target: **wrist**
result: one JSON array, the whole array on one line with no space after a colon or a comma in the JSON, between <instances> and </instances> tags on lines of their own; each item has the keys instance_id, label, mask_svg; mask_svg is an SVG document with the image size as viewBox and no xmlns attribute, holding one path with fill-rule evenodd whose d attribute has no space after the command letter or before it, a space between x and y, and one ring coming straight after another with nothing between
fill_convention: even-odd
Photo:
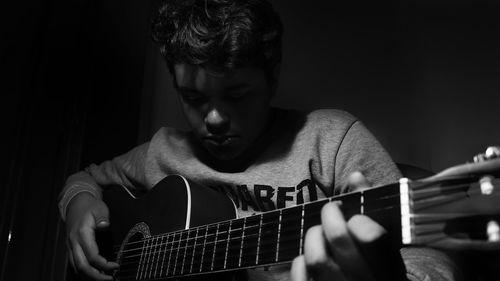
<instances>
[{"instance_id":1,"label":"wrist","mask_svg":"<svg viewBox=\"0 0 500 281\"><path fill-rule=\"evenodd\" d=\"M68 201L66 205L65 212L65 216L62 220L69 220L75 216L80 216L81 213L84 212L97 202L102 201L93 194L93 193L86 190L81 190L75 193Z\"/></svg>"}]
</instances>

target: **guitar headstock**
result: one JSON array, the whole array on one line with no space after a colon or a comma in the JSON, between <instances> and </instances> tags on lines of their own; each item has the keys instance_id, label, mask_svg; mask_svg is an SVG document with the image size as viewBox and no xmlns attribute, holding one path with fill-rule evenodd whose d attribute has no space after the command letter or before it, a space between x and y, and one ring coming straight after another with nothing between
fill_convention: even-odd
<instances>
[{"instance_id":1,"label":"guitar headstock","mask_svg":"<svg viewBox=\"0 0 500 281\"><path fill-rule=\"evenodd\" d=\"M452 249L500 250L500 147L491 147L484 153L474 157L475 162L456 166L445 170L431 177L421 180L408 183L409 215L403 225L403 233L407 234L405 243L427 245L433 247ZM405 224L409 225L405 231Z\"/></svg>"}]
</instances>

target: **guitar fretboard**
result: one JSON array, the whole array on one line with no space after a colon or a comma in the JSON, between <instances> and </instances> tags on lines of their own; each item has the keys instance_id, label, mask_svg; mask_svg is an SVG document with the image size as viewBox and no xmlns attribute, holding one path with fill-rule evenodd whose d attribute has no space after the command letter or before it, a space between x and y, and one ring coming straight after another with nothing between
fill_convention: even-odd
<instances>
[{"instance_id":1,"label":"guitar fretboard","mask_svg":"<svg viewBox=\"0 0 500 281\"><path fill-rule=\"evenodd\" d=\"M308 228L321 223L320 218L321 208L327 203L333 201L340 202L342 211L346 219L355 214L366 214L389 229L398 228L400 215L399 204L399 184L392 184L384 187L332 197L327 199L263 213L258 215L195 227L185 230L149 237L128 246L123 251L120 264L120 270L117 276L120 280L147 280L194 275L211 272L217 272L289 262L298 255L302 254L304 238Z\"/></svg>"}]
</instances>

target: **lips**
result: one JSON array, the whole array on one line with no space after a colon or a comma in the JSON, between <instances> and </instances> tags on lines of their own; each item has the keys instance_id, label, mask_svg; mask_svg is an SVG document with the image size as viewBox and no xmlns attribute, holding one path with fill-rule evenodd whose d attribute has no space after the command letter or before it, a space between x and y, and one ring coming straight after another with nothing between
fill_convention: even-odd
<instances>
[{"instance_id":1,"label":"lips","mask_svg":"<svg viewBox=\"0 0 500 281\"><path fill-rule=\"evenodd\" d=\"M208 136L204 138L205 141L212 145L221 146L225 146L230 144L235 141L237 137L232 135L226 135L224 136Z\"/></svg>"}]
</instances>

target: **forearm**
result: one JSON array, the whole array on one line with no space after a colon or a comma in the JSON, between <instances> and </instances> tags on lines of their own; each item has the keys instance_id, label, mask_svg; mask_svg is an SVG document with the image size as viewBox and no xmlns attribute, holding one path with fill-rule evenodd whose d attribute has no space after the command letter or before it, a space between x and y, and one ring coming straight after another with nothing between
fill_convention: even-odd
<instances>
[{"instance_id":1,"label":"forearm","mask_svg":"<svg viewBox=\"0 0 500 281\"><path fill-rule=\"evenodd\" d=\"M96 198L101 199L102 195L102 191L99 185L95 181L90 174L85 171L81 171L72 175L67 179L63 189L59 196L59 201L58 206L61 217L65 222L67 208L70 202L73 198L79 194L84 192L89 193Z\"/></svg>"},{"instance_id":2,"label":"forearm","mask_svg":"<svg viewBox=\"0 0 500 281\"><path fill-rule=\"evenodd\" d=\"M72 175L68 178L62 191L59 197L59 209L62 220L66 219L66 210L70 202L74 197L83 192L90 193L96 198L101 199L102 195L102 187L109 185L121 185L127 188L132 189L145 188L145 180L144 165L149 143L145 143L120 156L108 161L103 162L99 165L92 164L83 171L78 172Z\"/></svg>"}]
</instances>

